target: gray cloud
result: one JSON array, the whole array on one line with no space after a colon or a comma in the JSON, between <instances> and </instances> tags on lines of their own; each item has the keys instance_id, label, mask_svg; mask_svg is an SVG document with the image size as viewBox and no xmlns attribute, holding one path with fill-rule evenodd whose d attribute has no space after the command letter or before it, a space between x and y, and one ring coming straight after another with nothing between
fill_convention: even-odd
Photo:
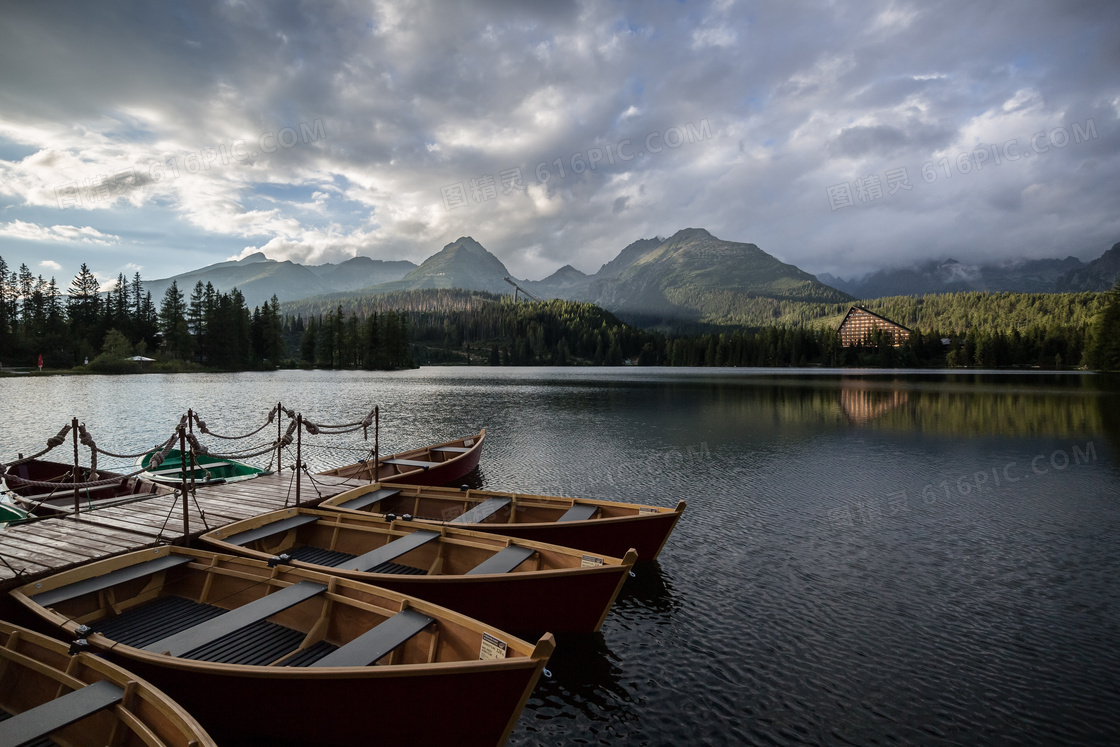
<instances>
[{"instance_id":1,"label":"gray cloud","mask_svg":"<svg viewBox=\"0 0 1120 747\"><path fill-rule=\"evenodd\" d=\"M54 251L65 277L83 260L106 274L132 260L154 276L178 271L184 261L220 261L245 248L306 262L335 261L357 254L419 261L461 235L473 235L521 277L541 278L565 263L592 272L634 239L699 225L724 238L750 242L806 269L844 274L946 255L978 260L1034 256L1096 256L1120 238L1114 202L1120 176L1119 14L1114 3L1023 3L1007 7L963 2L800 2L755 6L731 2L688 4L415 0L395 3L12 3L0 28L0 151L29 154L0 162L0 217L39 226L80 225L121 237L113 252L90 246ZM960 173L960 155L1006 143L1091 121L1094 138ZM58 210L57 185L99 182L120 196ZM827 189L879 177L885 193L834 210ZM259 138L320 120L326 136L265 152ZM0 255L17 266L43 247L26 237L50 235L28 229L18 241L0 236ZM666 139L704 122L711 136L667 148ZM886 193L886 173L905 168L912 189ZM188 172L188 156L221 151L207 167ZM463 186L464 203L450 208L443 188ZM522 183L503 185L501 174L516 170ZM238 141L246 158L225 156Z\"/></svg>"}]
</instances>

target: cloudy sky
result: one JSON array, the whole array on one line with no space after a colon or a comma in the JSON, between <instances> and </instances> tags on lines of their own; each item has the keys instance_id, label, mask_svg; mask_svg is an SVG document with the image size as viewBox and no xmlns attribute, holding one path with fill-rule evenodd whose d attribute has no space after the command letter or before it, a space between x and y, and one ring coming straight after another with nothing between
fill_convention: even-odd
<instances>
[{"instance_id":1,"label":"cloudy sky","mask_svg":"<svg viewBox=\"0 0 1120 747\"><path fill-rule=\"evenodd\" d=\"M1114 0L997 3L968 0L789 2L585 2L501 0L452 2L37 2L5 3L0 22L0 255L13 270L23 263L66 288L83 260L104 280L123 272L156 279L257 251L311 265L358 256L419 262L459 236L470 235L496 254L516 276L538 280L567 263L591 273L635 239L701 226L722 239L749 242L806 270L850 277L877 268L948 256L969 262L1075 255L1088 261L1120 239L1120 7Z\"/></svg>"}]
</instances>

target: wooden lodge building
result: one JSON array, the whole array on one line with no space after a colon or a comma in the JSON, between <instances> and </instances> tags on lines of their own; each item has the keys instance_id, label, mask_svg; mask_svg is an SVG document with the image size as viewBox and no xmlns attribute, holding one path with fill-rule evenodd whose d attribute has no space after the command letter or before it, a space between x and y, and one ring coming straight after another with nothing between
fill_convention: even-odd
<instances>
[{"instance_id":1,"label":"wooden lodge building","mask_svg":"<svg viewBox=\"0 0 1120 747\"><path fill-rule=\"evenodd\" d=\"M837 330L843 347L857 346L863 344L870 339L871 334L877 329L892 337L894 347L898 347L907 341L911 333L910 329L874 313L861 306L852 306Z\"/></svg>"}]
</instances>

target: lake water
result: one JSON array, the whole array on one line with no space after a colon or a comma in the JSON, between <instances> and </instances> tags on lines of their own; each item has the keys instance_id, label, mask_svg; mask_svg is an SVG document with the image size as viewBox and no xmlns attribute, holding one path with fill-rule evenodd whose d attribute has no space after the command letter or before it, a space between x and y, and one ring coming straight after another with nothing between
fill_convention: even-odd
<instances>
[{"instance_id":1,"label":"lake water","mask_svg":"<svg viewBox=\"0 0 1120 747\"><path fill-rule=\"evenodd\" d=\"M669 506L684 498L689 506L657 563L638 568L597 636L565 637L513 734L512 744L1117 744L1120 731L1120 385L1093 375L751 370L429 368L395 373L288 372L203 375L0 379L0 459L36 450L74 415L84 421L102 449L136 452L168 436L181 413L191 406L219 433L242 433L257 427L277 400L320 423L356 421L375 404L381 406L382 452L458 437L486 426L489 437L475 483L493 489L590 496ZM342 451L309 442L306 459L316 468L355 460L361 451Z\"/></svg>"}]
</instances>

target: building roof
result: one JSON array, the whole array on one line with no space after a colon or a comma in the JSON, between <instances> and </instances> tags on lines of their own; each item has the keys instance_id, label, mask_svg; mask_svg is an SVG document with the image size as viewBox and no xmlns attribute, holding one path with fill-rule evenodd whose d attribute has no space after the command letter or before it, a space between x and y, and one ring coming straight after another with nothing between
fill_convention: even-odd
<instances>
[{"instance_id":1,"label":"building roof","mask_svg":"<svg viewBox=\"0 0 1120 747\"><path fill-rule=\"evenodd\" d=\"M838 329L843 327L844 324L852 314L854 311L859 310L879 319L889 324L907 331L908 332L913 331L901 324L900 324L873 312L862 306L857 305L851 307L840 324Z\"/></svg>"}]
</instances>

